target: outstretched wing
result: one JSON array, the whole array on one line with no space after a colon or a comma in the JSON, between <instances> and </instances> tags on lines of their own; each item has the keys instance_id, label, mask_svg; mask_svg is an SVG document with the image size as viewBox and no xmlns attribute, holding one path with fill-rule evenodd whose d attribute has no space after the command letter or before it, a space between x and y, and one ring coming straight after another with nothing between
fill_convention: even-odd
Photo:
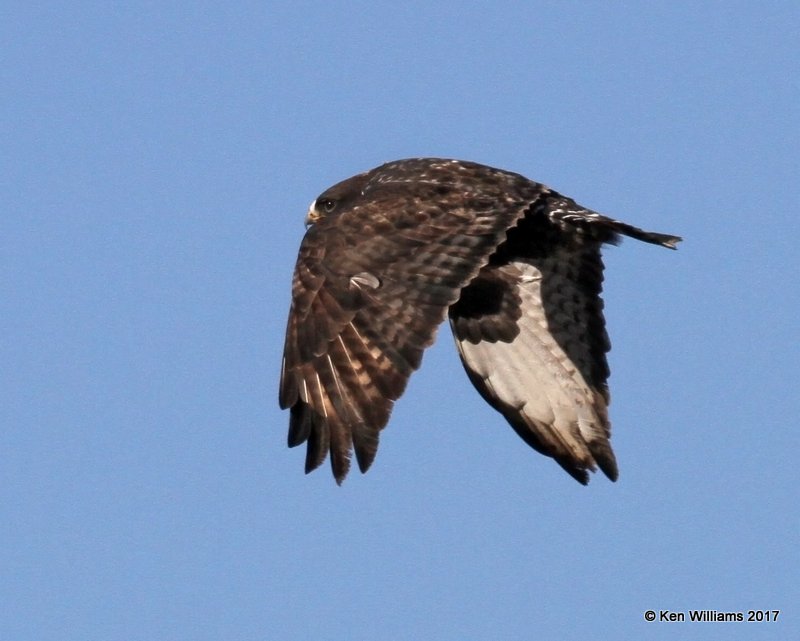
<instances>
[{"instance_id":1,"label":"outstretched wing","mask_svg":"<svg viewBox=\"0 0 800 641\"><path fill-rule=\"evenodd\" d=\"M599 467L611 480L617 479L617 465L610 444L606 353L610 348L603 315L601 295L603 272L600 249L604 242L616 242L619 233L673 248L678 238L646 232L592 212L551 191L543 195L518 225L508 232L508 237L449 311L450 323L462 361L471 381L488 403L503 414L519 435L534 449L553 458L580 483L588 483L588 472Z\"/></svg>"},{"instance_id":2,"label":"outstretched wing","mask_svg":"<svg viewBox=\"0 0 800 641\"><path fill-rule=\"evenodd\" d=\"M340 483L348 472L351 448L355 450L360 469L365 472L376 454L379 432L387 423L393 402L401 395L412 372L419 367L424 349L433 342L435 331L464 286L472 280L504 238L507 229L522 217L527 202L512 201L505 183L484 199L470 198L470 174L461 171L459 189L449 189L412 171L414 183L385 168L383 174L358 178L355 188L344 183L331 189L341 206L334 215L326 216L310 228L302 242L293 281L293 298L287 328L280 389L280 406L291 409L288 441L291 447L307 441L306 472L318 467L330 450L333 474ZM479 184L483 193L487 191L486 175ZM507 203L503 211L497 212L498 201ZM314 202L332 202L323 195ZM538 186L525 180L526 190ZM510 181L507 175L498 174L498 180Z\"/></svg>"}]
</instances>

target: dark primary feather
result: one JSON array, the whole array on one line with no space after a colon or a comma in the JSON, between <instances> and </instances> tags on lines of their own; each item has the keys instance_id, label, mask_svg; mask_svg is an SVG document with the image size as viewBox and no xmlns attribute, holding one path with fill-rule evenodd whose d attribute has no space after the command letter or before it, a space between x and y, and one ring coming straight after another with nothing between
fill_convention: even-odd
<instances>
[{"instance_id":1,"label":"dark primary feather","mask_svg":"<svg viewBox=\"0 0 800 641\"><path fill-rule=\"evenodd\" d=\"M280 407L290 409L289 446L307 442L306 472L318 467L330 451L333 474L340 483L347 473L352 449L363 473L370 466L377 450L379 433L439 326L448 313L462 360L472 383L532 447L550 456L582 483L588 480L587 471L599 466L612 480L617 473L609 438L606 352L609 348L602 315L600 246L621 234L673 248L678 237L649 233L602 216L522 176L472 163L438 159L412 159L389 163L331 187L316 199L307 219L313 223L302 242L295 271L280 388Z\"/></svg>"}]
</instances>

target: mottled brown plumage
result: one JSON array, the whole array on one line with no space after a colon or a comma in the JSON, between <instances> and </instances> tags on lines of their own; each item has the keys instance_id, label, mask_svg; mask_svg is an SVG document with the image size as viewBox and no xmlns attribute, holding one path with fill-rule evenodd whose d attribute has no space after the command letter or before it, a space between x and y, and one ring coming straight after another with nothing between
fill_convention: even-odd
<instances>
[{"instance_id":1,"label":"mottled brown plumage","mask_svg":"<svg viewBox=\"0 0 800 641\"><path fill-rule=\"evenodd\" d=\"M306 221L311 225L302 241L295 271L280 386L280 407L290 409L289 446L307 442L306 472L318 467L330 451L333 474L340 483L348 472L352 450L363 473L375 458L380 432L440 324L448 316L467 375L486 401L501 412L521 437L536 450L553 458L582 484L598 466L614 481L618 470L609 442L607 340L600 298L602 279L601 244L617 241L619 233L674 249L679 237L647 232L592 212L544 186L513 173L463 161L423 158L394 161L339 183L324 192L313 202Z\"/></svg>"}]
</instances>

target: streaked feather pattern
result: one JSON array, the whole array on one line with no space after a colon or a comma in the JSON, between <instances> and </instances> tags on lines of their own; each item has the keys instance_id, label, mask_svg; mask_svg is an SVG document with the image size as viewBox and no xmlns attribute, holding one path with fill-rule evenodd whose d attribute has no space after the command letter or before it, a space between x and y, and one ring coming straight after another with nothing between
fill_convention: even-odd
<instances>
[{"instance_id":1,"label":"streaked feather pattern","mask_svg":"<svg viewBox=\"0 0 800 641\"><path fill-rule=\"evenodd\" d=\"M377 452L379 433L443 320L448 316L467 375L484 398L503 415L528 445L553 458L582 484L598 466L613 481L618 471L610 442L606 353L609 348L600 300L603 267L599 252L603 243L616 242L620 234L674 249L679 237L647 232L585 209L573 201L519 175L464 161L423 158L391 162L330 187L314 201L307 220L312 224L302 242L295 271L280 386L280 407L290 409L289 446L307 443L306 472L319 466L329 452L335 480L341 483L349 469L352 450L363 473L369 468Z\"/></svg>"}]
</instances>

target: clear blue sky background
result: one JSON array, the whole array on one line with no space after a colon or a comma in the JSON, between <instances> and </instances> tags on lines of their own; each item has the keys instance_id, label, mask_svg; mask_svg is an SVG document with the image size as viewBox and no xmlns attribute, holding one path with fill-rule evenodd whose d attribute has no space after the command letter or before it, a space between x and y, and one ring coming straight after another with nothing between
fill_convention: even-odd
<instances>
[{"instance_id":1,"label":"clear blue sky background","mask_svg":"<svg viewBox=\"0 0 800 641\"><path fill-rule=\"evenodd\" d=\"M2 641L346 639L800 639L798 476L798 204L800 11L797 2L239 2L11 3L0 9L0 626ZM291 275L308 203L329 184L388 160L423 155L460 157L515 170L572 196L583 204L643 227L686 237L678 253L630 241L606 251L614 444L622 473L617 484L598 476L585 488L524 444L472 390L445 329L397 406L369 475L352 474L340 489L325 468L305 477L302 451L285 448L286 415L277 408L277 383ZM644 610L782 610L778 623L645 623Z\"/></svg>"}]
</instances>

